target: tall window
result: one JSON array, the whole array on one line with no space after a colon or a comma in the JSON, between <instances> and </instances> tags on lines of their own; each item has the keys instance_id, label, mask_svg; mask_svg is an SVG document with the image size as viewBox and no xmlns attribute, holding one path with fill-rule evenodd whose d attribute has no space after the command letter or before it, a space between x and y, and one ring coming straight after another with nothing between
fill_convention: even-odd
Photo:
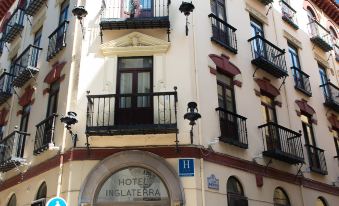
<instances>
[{"instance_id":1,"label":"tall window","mask_svg":"<svg viewBox=\"0 0 339 206\"><path fill-rule=\"evenodd\" d=\"M67 20L68 20L68 16L69 4L69 0L65 0L61 5L60 8L59 23L60 24Z\"/></svg>"},{"instance_id":2,"label":"tall window","mask_svg":"<svg viewBox=\"0 0 339 206\"><path fill-rule=\"evenodd\" d=\"M212 13L218 17L219 18L225 21L226 23L227 19L226 21L226 16L225 1L223 0L211 0L211 9Z\"/></svg>"},{"instance_id":3,"label":"tall window","mask_svg":"<svg viewBox=\"0 0 339 206\"><path fill-rule=\"evenodd\" d=\"M318 197L316 202L316 206L327 206L327 204L324 198L322 197Z\"/></svg>"},{"instance_id":4,"label":"tall window","mask_svg":"<svg viewBox=\"0 0 339 206\"><path fill-rule=\"evenodd\" d=\"M302 128L303 126L303 133L305 138L305 142L307 145L316 146L316 144L313 129L312 121L310 116L303 114L301 114Z\"/></svg>"},{"instance_id":5,"label":"tall window","mask_svg":"<svg viewBox=\"0 0 339 206\"><path fill-rule=\"evenodd\" d=\"M217 72L217 76L218 96L218 101L219 107L231 112L235 112L235 100L234 95L233 80L232 78L222 74L218 73Z\"/></svg>"},{"instance_id":6,"label":"tall window","mask_svg":"<svg viewBox=\"0 0 339 206\"><path fill-rule=\"evenodd\" d=\"M300 66L299 56L298 55L298 51L293 45L289 44L288 45L289 54L292 66L293 67L298 69L302 68Z\"/></svg>"},{"instance_id":7,"label":"tall window","mask_svg":"<svg viewBox=\"0 0 339 206\"><path fill-rule=\"evenodd\" d=\"M265 50L264 43L261 38L256 38L252 44L253 54L254 52L254 57L257 58L261 56L266 56L266 52ZM253 18L250 19L251 29L251 33L252 37L257 36L255 35L259 35L263 37L264 37L264 32L262 23Z\"/></svg>"},{"instance_id":8,"label":"tall window","mask_svg":"<svg viewBox=\"0 0 339 206\"><path fill-rule=\"evenodd\" d=\"M337 38L338 38L337 34L335 30L331 25L329 28L329 29L331 36L331 41L333 46L336 45Z\"/></svg>"},{"instance_id":9,"label":"tall window","mask_svg":"<svg viewBox=\"0 0 339 206\"><path fill-rule=\"evenodd\" d=\"M322 86L323 84L322 89L324 94L326 98L330 97L331 96L330 89L328 85L325 85L328 83L328 79L326 71L326 69L322 66L318 64L319 71L321 84Z\"/></svg>"},{"instance_id":10,"label":"tall window","mask_svg":"<svg viewBox=\"0 0 339 206\"><path fill-rule=\"evenodd\" d=\"M10 199L7 205L8 206L16 206L16 196L17 195L13 194Z\"/></svg>"},{"instance_id":11,"label":"tall window","mask_svg":"<svg viewBox=\"0 0 339 206\"><path fill-rule=\"evenodd\" d=\"M335 158L339 158L339 131L338 129L333 129L332 131L334 140L334 144L336 149L337 156L336 154Z\"/></svg>"},{"instance_id":12,"label":"tall window","mask_svg":"<svg viewBox=\"0 0 339 206\"><path fill-rule=\"evenodd\" d=\"M274 196L273 200L274 202L274 206L289 206L291 205L288 197L286 193L282 188L278 187L279 188L276 188L274 192Z\"/></svg>"},{"instance_id":13,"label":"tall window","mask_svg":"<svg viewBox=\"0 0 339 206\"><path fill-rule=\"evenodd\" d=\"M232 177L229 178L227 182L227 190L228 202L228 206L247 206L248 204L247 199L244 195L244 192L241 184L238 179L232 176Z\"/></svg>"},{"instance_id":14,"label":"tall window","mask_svg":"<svg viewBox=\"0 0 339 206\"><path fill-rule=\"evenodd\" d=\"M251 27L251 33L252 37L257 36L255 35L259 35L263 37L264 37L264 32L262 23L255 19L251 17L250 21Z\"/></svg>"},{"instance_id":15,"label":"tall window","mask_svg":"<svg viewBox=\"0 0 339 206\"><path fill-rule=\"evenodd\" d=\"M33 45L39 47L40 45L42 33L42 27L36 32L35 33L34 38Z\"/></svg>"},{"instance_id":16,"label":"tall window","mask_svg":"<svg viewBox=\"0 0 339 206\"><path fill-rule=\"evenodd\" d=\"M58 99L60 85L58 81L56 82L55 82L50 85L49 94L47 110L46 117L48 117L52 115L53 114L57 113L57 109Z\"/></svg>"},{"instance_id":17,"label":"tall window","mask_svg":"<svg viewBox=\"0 0 339 206\"><path fill-rule=\"evenodd\" d=\"M261 97L261 104L262 110L261 108L262 113L262 117L263 117L265 123L272 122L273 122L277 123L276 112L275 107L274 98L264 94L262 94Z\"/></svg>"},{"instance_id":18,"label":"tall window","mask_svg":"<svg viewBox=\"0 0 339 206\"><path fill-rule=\"evenodd\" d=\"M24 106L22 109L22 113L20 127L20 131L25 132L27 132L28 126L29 117L30 113L30 105L26 105L28 106Z\"/></svg>"}]
</instances>

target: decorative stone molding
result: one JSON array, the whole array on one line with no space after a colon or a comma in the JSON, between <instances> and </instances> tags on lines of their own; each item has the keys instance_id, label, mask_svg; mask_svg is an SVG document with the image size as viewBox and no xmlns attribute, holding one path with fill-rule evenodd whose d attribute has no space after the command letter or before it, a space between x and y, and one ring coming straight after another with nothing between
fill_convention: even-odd
<instances>
[{"instance_id":1,"label":"decorative stone molding","mask_svg":"<svg viewBox=\"0 0 339 206\"><path fill-rule=\"evenodd\" d=\"M314 12L316 16L316 20L319 21L320 17L319 19L319 15L317 11L317 10L309 0L304 0L303 9L307 11L308 7Z\"/></svg>"},{"instance_id":2,"label":"decorative stone molding","mask_svg":"<svg viewBox=\"0 0 339 206\"><path fill-rule=\"evenodd\" d=\"M33 34L37 32L43 25L44 22L46 18L46 8L44 8L43 11L39 12L38 15L35 16L33 20L32 25L31 34Z\"/></svg>"},{"instance_id":3,"label":"decorative stone molding","mask_svg":"<svg viewBox=\"0 0 339 206\"><path fill-rule=\"evenodd\" d=\"M337 115L336 115L332 113L331 113L327 118L330 124L330 130L335 129L339 130L339 121Z\"/></svg>"},{"instance_id":4,"label":"decorative stone molding","mask_svg":"<svg viewBox=\"0 0 339 206\"><path fill-rule=\"evenodd\" d=\"M45 83L51 84L60 79L61 77L62 79L61 73L62 69L63 69L67 62L61 62L63 63L56 62L56 63L52 65L52 69L46 76L44 80Z\"/></svg>"},{"instance_id":5,"label":"decorative stone molding","mask_svg":"<svg viewBox=\"0 0 339 206\"><path fill-rule=\"evenodd\" d=\"M250 15L254 17L260 21L266 24L268 24L268 17L267 19L266 15L262 14L261 12L257 10L247 3L246 4L246 8L245 8L250 14Z\"/></svg>"},{"instance_id":6,"label":"decorative stone molding","mask_svg":"<svg viewBox=\"0 0 339 206\"><path fill-rule=\"evenodd\" d=\"M23 94L19 99L19 102L18 102L20 106L25 106L34 102L34 100L32 98L33 94L35 90L31 85L30 85L25 88L25 92Z\"/></svg>"},{"instance_id":7,"label":"decorative stone molding","mask_svg":"<svg viewBox=\"0 0 339 206\"><path fill-rule=\"evenodd\" d=\"M18 53L18 51L20 47L20 42L21 42L19 38L16 38L11 44L10 49L8 55L8 60L10 60L15 57Z\"/></svg>"},{"instance_id":8,"label":"decorative stone molding","mask_svg":"<svg viewBox=\"0 0 339 206\"><path fill-rule=\"evenodd\" d=\"M266 79L264 78L262 79L256 78L255 81L259 87L261 91L262 91L272 96L272 97L276 97L280 95L280 91Z\"/></svg>"},{"instance_id":9,"label":"decorative stone molding","mask_svg":"<svg viewBox=\"0 0 339 206\"><path fill-rule=\"evenodd\" d=\"M291 43L301 49L302 49L302 43L291 34L289 33L285 30L283 30L283 34L286 39Z\"/></svg>"},{"instance_id":10,"label":"decorative stone molding","mask_svg":"<svg viewBox=\"0 0 339 206\"><path fill-rule=\"evenodd\" d=\"M138 32L133 32L114 40L108 42L101 45L100 47L104 56L139 56L152 55L158 53L166 53L170 47L170 43L164 40L160 39Z\"/></svg>"},{"instance_id":11,"label":"decorative stone molding","mask_svg":"<svg viewBox=\"0 0 339 206\"><path fill-rule=\"evenodd\" d=\"M300 112L305 113L311 116L313 116L316 112L313 107L308 104L306 100L302 99L303 100L296 100L295 103L296 103L298 107Z\"/></svg>"},{"instance_id":12,"label":"decorative stone molding","mask_svg":"<svg viewBox=\"0 0 339 206\"><path fill-rule=\"evenodd\" d=\"M325 59L315 52L314 53L314 59L321 64L327 68L331 67L330 66L326 59Z\"/></svg>"}]
</instances>

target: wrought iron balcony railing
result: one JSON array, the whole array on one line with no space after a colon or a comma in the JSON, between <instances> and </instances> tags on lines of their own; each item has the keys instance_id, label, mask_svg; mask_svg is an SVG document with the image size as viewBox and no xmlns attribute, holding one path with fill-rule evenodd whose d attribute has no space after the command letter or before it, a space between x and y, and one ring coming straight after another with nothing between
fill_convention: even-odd
<instances>
[{"instance_id":1,"label":"wrought iron balcony railing","mask_svg":"<svg viewBox=\"0 0 339 206\"><path fill-rule=\"evenodd\" d=\"M303 72L303 71L296 67L291 67L295 84L295 88L300 91L302 92L308 96L312 96L312 93L309 79L309 75Z\"/></svg>"},{"instance_id":2,"label":"wrought iron balcony railing","mask_svg":"<svg viewBox=\"0 0 339 206\"><path fill-rule=\"evenodd\" d=\"M282 19L289 24L294 28L297 29L299 28L297 22L296 12L285 0L281 0L282 12Z\"/></svg>"},{"instance_id":3,"label":"wrought iron balcony railing","mask_svg":"<svg viewBox=\"0 0 339 206\"><path fill-rule=\"evenodd\" d=\"M235 33L237 29L230 25L226 22L215 15L211 13L207 16L211 18L212 30L212 35L211 40L217 43L234 53L237 53L237 44L236 33Z\"/></svg>"},{"instance_id":4,"label":"wrought iron balcony railing","mask_svg":"<svg viewBox=\"0 0 339 206\"><path fill-rule=\"evenodd\" d=\"M301 133L299 133L279 125L273 122L270 122L265 124L258 127L260 129L261 129L263 140L265 150L263 153L263 155L293 164L304 163L304 157L302 144L301 137Z\"/></svg>"},{"instance_id":5,"label":"wrought iron balcony railing","mask_svg":"<svg viewBox=\"0 0 339 206\"><path fill-rule=\"evenodd\" d=\"M49 38L49 42L47 54L47 61L51 60L54 56L56 56L65 46L66 48L66 38L69 22L70 21L65 21L59 25L56 30L54 30L52 34L47 38Z\"/></svg>"},{"instance_id":6,"label":"wrought iron balcony railing","mask_svg":"<svg viewBox=\"0 0 339 206\"><path fill-rule=\"evenodd\" d=\"M34 155L37 155L49 149L50 146L54 146L54 135L55 129L56 119L58 115L54 114L48 117L37 125L36 126L36 133L35 137L34 152L33 150Z\"/></svg>"},{"instance_id":7,"label":"wrought iron balcony railing","mask_svg":"<svg viewBox=\"0 0 339 206\"><path fill-rule=\"evenodd\" d=\"M43 199L36 200L32 202L31 206L45 206L46 202L46 198L41 198Z\"/></svg>"},{"instance_id":8,"label":"wrought iron balcony railing","mask_svg":"<svg viewBox=\"0 0 339 206\"><path fill-rule=\"evenodd\" d=\"M100 25L101 29L106 30L128 29L147 28L170 28L169 15L169 7L171 0L147 0L134 2L129 0L103 0L101 19L100 20Z\"/></svg>"},{"instance_id":9,"label":"wrought iron balcony railing","mask_svg":"<svg viewBox=\"0 0 339 206\"><path fill-rule=\"evenodd\" d=\"M227 192L227 197L228 205L231 206L248 206L248 201L247 197L242 196L238 194L228 193Z\"/></svg>"},{"instance_id":10,"label":"wrought iron balcony railing","mask_svg":"<svg viewBox=\"0 0 339 206\"><path fill-rule=\"evenodd\" d=\"M10 170L24 162L23 156L26 136L30 134L26 134L28 133L18 131L14 131L9 135L2 140L0 142L0 172L6 172Z\"/></svg>"},{"instance_id":11,"label":"wrought iron balcony railing","mask_svg":"<svg viewBox=\"0 0 339 206\"><path fill-rule=\"evenodd\" d=\"M325 100L325 101L324 105L332 109L337 112L339 112L339 88L330 82L328 82L319 86L322 88L322 89Z\"/></svg>"},{"instance_id":12,"label":"wrought iron balcony railing","mask_svg":"<svg viewBox=\"0 0 339 206\"><path fill-rule=\"evenodd\" d=\"M48 0L26 0L26 2L25 13L30 16L34 16L40 9L45 3L46 6L46 1Z\"/></svg>"},{"instance_id":13,"label":"wrought iron balcony railing","mask_svg":"<svg viewBox=\"0 0 339 206\"><path fill-rule=\"evenodd\" d=\"M0 76L0 105L7 101L12 95L13 91L12 83L13 81L13 75L7 72L3 72Z\"/></svg>"},{"instance_id":14,"label":"wrought iron balcony railing","mask_svg":"<svg viewBox=\"0 0 339 206\"><path fill-rule=\"evenodd\" d=\"M285 56L285 50L283 50L278 47L259 35L256 35L248 40L251 44L252 58L253 56L252 64L253 64L269 73L278 78L286 76L288 76L286 65Z\"/></svg>"},{"instance_id":15,"label":"wrought iron balcony railing","mask_svg":"<svg viewBox=\"0 0 339 206\"><path fill-rule=\"evenodd\" d=\"M11 72L12 70L14 78L13 81L13 86L18 87L22 87L29 79L33 78L35 74L36 74L40 71L37 67L38 59L41 48L31 45L30 44L12 64Z\"/></svg>"},{"instance_id":16,"label":"wrought iron balcony railing","mask_svg":"<svg viewBox=\"0 0 339 206\"><path fill-rule=\"evenodd\" d=\"M222 108L219 107L215 110L219 112L219 116L220 126L221 136L219 137L220 141L234 145L243 148L248 148L248 140L247 133L246 118L237 114L228 111Z\"/></svg>"},{"instance_id":17,"label":"wrought iron balcony railing","mask_svg":"<svg viewBox=\"0 0 339 206\"><path fill-rule=\"evenodd\" d=\"M324 175L328 175L326 161L325 157L324 150L311 145L305 145L308 153L310 167L311 171Z\"/></svg>"},{"instance_id":18,"label":"wrought iron balcony railing","mask_svg":"<svg viewBox=\"0 0 339 206\"><path fill-rule=\"evenodd\" d=\"M331 40L331 36L329 31L318 22L315 20L314 20L308 24L309 33L311 37L310 36L311 41L324 51L327 52L333 49L332 47Z\"/></svg>"},{"instance_id":19,"label":"wrought iron balcony railing","mask_svg":"<svg viewBox=\"0 0 339 206\"><path fill-rule=\"evenodd\" d=\"M24 19L24 10L18 7L13 13L6 23L3 34L3 41L5 42L9 42L9 43L15 39L23 29L24 27L23 23Z\"/></svg>"},{"instance_id":20,"label":"wrought iron balcony railing","mask_svg":"<svg viewBox=\"0 0 339 206\"><path fill-rule=\"evenodd\" d=\"M165 133L177 133L177 114L176 110L177 100L177 91L172 92L160 92L148 93L126 94L87 95L88 102L87 111L87 122L86 131L87 135L104 135L127 134Z\"/></svg>"}]
</instances>

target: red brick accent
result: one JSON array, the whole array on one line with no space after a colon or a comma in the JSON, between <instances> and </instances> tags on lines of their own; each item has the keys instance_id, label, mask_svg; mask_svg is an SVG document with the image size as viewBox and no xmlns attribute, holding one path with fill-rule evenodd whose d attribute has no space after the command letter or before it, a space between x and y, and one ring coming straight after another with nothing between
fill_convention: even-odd
<instances>
[{"instance_id":1,"label":"red brick accent","mask_svg":"<svg viewBox=\"0 0 339 206\"><path fill-rule=\"evenodd\" d=\"M217 70L211 67L209 67L210 71L211 74L216 75L217 74Z\"/></svg>"},{"instance_id":2,"label":"red brick accent","mask_svg":"<svg viewBox=\"0 0 339 206\"><path fill-rule=\"evenodd\" d=\"M255 95L259 97L261 96L261 95L260 91L256 90L257 89L254 89Z\"/></svg>"},{"instance_id":3,"label":"red brick accent","mask_svg":"<svg viewBox=\"0 0 339 206\"><path fill-rule=\"evenodd\" d=\"M312 118L311 120L313 124L317 125L318 121L317 120Z\"/></svg>"},{"instance_id":4,"label":"red brick accent","mask_svg":"<svg viewBox=\"0 0 339 206\"><path fill-rule=\"evenodd\" d=\"M279 107L282 107L282 102L278 101L274 101L274 104Z\"/></svg>"},{"instance_id":5,"label":"red brick accent","mask_svg":"<svg viewBox=\"0 0 339 206\"><path fill-rule=\"evenodd\" d=\"M262 187L264 183L263 182L263 176L258 174L255 174L256 181L257 187Z\"/></svg>"},{"instance_id":6,"label":"red brick accent","mask_svg":"<svg viewBox=\"0 0 339 206\"><path fill-rule=\"evenodd\" d=\"M278 89L274 86L266 79L265 78L261 79L258 78L256 79L255 80L259 87L261 91L263 91L268 94L274 97L278 96L279 94L280 96L280 93Z\"/></svg>"},{"instance_id":7,"label":"red brick accent","mask_svg":"<svg viewBox=\"0 0 339 206\"><path fill-rule=\"evenodd\" d=\"M25 92L24 93L19 99L19 105L21 106L25 106L31 103L32 103L32 97L35 90L32 86L29 86L25 88Z\"/></svg>"},{"instance_id":8,"label":"red brick accent","mask_svg":"<svg viewBox=\"0 0 339 206\"><path fill-rule=\"evenodd\" d=\"M2 23L0 27L0 32L3 32L5 28L5 24L6 25L9 18L10 18L11 14L10 12L7 12L4 16ZM1 5L1 0L0 3Z\"/></svg>"},{"instance_id":9,"label":"red brick accent","mask_svg":"<svg viewBox=\"0 0 339 206\"><path fill-rule=\"evenodd\" d=\"M237 80L233 80L233 84L241 88L242 86L242 82Z\"/></svg>"},{"instance_id":10,"label":"red brick accent","mask_svg":"<svg viewBox=\"0 0 339 206\"><path fill-rule=\"evenodd\" d=\"M56 62L52 67L52 69L46 76L44 80L44 82L49 83L47 84L51 84L57 80L61 77L61 72L64 67L66 64L66 62L61 62L63 63Z\"/></svg>"},{"instance_id":11,"label":"red brick accent","mask_svg":"<svg viewBox=\"0 0 339 206\"><path fill-rule=\"evenodd\" d=\"M328 121L329 121L332 127L333 128L339 130L339 121L336 115L335 114L331 114L331 115L332 116L328 117Z\"/></svg>"},{"instance_id":12,"label":"red brick accent","mask_svg":"<svg viewBox=\"0 0 339 206\"><path fill-rule=\"evenodd\" d=\"M301 110L299 111L307 114L311 116L316 113L314 109L308 104L306 100L302 99L303 100L296 100L295 102L299 108Z\"/></svg>"},{"instance_id":13,"label":"red brick accent","mask_svg":"<svg viewBox=\"0 0 339 206\"><path fill-rule=\"evenodd\" d=\"M229 57L225 55L221 55L221 56L214 54L210 54L209 56L216 65L217 67L218 72L223 73L226 75L231 75L229 76L233 77L238 74L241 74L241 72L239 68L234 65L234 64L229 61Z\"/></svg>"},{"instance_id":14,"label":"red brick accent","mask_svg":"<svg viewBox=\"0 0 339 206\"><path fill-rule=\"evenodd\" d=\"M23 111L21 110L17 111L17 115L16 113L17 116L21 115Z\"/></svg>"},{"instance_id":15,"label":"red brick accent","mask_svg":"<svg viewBox=\"0 0 339 206\"><path fill-rule=\"evenodd\" d=\"M45 88L43 91L43 95L47 95L45 94L49 93L50 89L49 88Z\"/></svg>"},{"instance_id":16,"label":"red brick accent","mask_svg":"<svg viewBox=\"0 0 339 206\"><path fill-rule=\"evenodd\" d=\"M6 118L9 111L8 109L4 108L0 111L0 126L4 126L8 124L7 123Z\"/></svg>"}]
</instances>

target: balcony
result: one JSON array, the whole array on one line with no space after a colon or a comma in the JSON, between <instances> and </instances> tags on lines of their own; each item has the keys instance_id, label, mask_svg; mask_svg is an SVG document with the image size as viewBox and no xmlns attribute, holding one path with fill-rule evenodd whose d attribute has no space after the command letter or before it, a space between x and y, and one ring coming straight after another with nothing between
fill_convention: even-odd
<instances>
[{"instance_id":1,"label":"balcony","mask_svg":"<svg viewBox=\"0 0 339 206\"><path fill-rule=\"evenodd\" d=\"M324 150L311 145L305 145L308 153L309 159L309 163L311 171L324 175L326 175L328 174L327 170L326 161L325 157Z\"/></svg>"},{"instance_id":2,"label":"balcony","mask_svg":"<svg viewBox=\"0 0 339 206\"><path fill-rule=\"evenodd\" d=\"M339 88L333 84L329 82L319 86L322 88L325 101L324 105L337 112L339 112Z\"/></svg>"},{"instance_id":3,"label":"balcony","mask_svg":"<svg viewBox=\"0 0 339 206\"><path fill-rule=\"evenodd\" d=\"M301 134L279 125L273 122L270 122L265 124L258 127L261 130L264 144L264 150L263 155L282 161L292 164L304 163L303 146L302 148Z\"/></svg>"},{"instance_id":4,"label":"balcony","mask_svg":"<svg viewBox=\"0 0 339 206\"><path fill-rule=\"evenodd\" d=\"M14 77L13 82L13 86L18 87L23 87L25 83L36 75L39 71L38 67L37 69L37 64L39 55L41 48L31 45L29 45L22 53L13 63L12 66L11 71L13 71Z\"/></svg>"},{"instance_id":5,"label":"balcony","mask_svg":"<svg viewBox=\"0 0 339 206\"><path fill-rule=\"evenodd\" d=\"M3 33L3 41L6 42L10 43L11 42L18 36L23 29L24 27L23 23L24 19L24 10L18 7L13 13L6 23Z\"/></svg>"},{"instance_id":6,"label":"balcony","mask_svg":"<svg viewBox=\"0 0 339 206\"><path fill-rule=\"evenodd\" d=\"M25 13L30 16L34 16L40 9L44 4L47 6L46 3L47 0L26 0L26 2Z\"/></svg>"},{"instance_id":7,"label":"balcony","mask_svg":"<svg viewBox=\"0 0 339 206\"><path fill-rule=\"evenodd\" d=\"M293 74L293 76L295 84L295 89L296 89L301 92L308 96L312 96L312 93L309 79L309 75L305 73L301 70L300 69L295 67L291 67Z\"/></svg>"},{"instance_id":8,"label":"balcony","mask_svg":"<svg viewBox=\"0 0 339 206\"><path fill-rule=\"evenodd\" d=\"M36 132L35 139L33 155L38 155L47 150L51 147L49 146L54 146L54 140L55 124L57 120L58 119L56 119L58 115L54 114L48 117L37 125L36 126Z\"/></svg>"},{"instance_id":9,"label":"balcony","mask_svg":"<svg viewBox=\"0 0 339 206\"><path fill-rule=\"evenodd\" d=\"M47 38L49 38L49 42L47 56L47 61L51 60L54 57L65 47L66 47L66 38L69 21L65 21L59 25L56 30L54 30L52 34Z\"/></svg>"},{"instance_id":10,"label":"balcony","mask_svg":"<svg viewBox=\"0 0 339 206\"><path fill-rule=\"evenodd\" d=\"M0 105L6 102L12 95L13 89L12 87L13 75L7 72L3 72L0 76Z\"/></svg>"},{"instance_id":11,"label":"balcony","mask_svg":"<svg viewBox=\"0 0 339 206\"><path fill-rule=\"evenodd\" d=\"M31 206L45 206L46 204L46 198L41 198L43 199L36 200L32 202Z\"/></svg>"},{"instance_id":12,"label":"balcony","mask_svg":"<svg viewBox=\"0 0 339 206\"><path fill-rule=\"evenodd\" d=\"M88 95L86 135L97 135L99 136L134 134L148 134L171 133L177 133L177 114L176 110L177 100L177 92L173 92L161 92L149 93L127 94Z\"/></svg>"},{"instance_id":13,"label":"balcony","mask_svg":"<svg viewBox=\"0 0 339 206\"><path fill-rule=\"evenodd\" d=\"M211 18L212 30L212 34L211 41L212 41L222 46L232 52L236 54L237 54L237 44L236 33L235 33L237 29L230 25L226 22L215 15L214 14L210 14L207 16Z\"/></svg>"},{"instance_id":14,"label":"balcony","mask_svg":"<svg viewBox=\"0 0 339 206\"><path fill-rule=\"evenodd\" d=\"M295 29L299 29L297 22L296 13L296 12L285 0L281 0L282 14L282 19L291 26Z\"/></svg>"},{"instance_id":15,"label":"balcony","mask_svg":"<svg viewBox=\"0 0 339 206\"><path fill-rule=\"evenodd\" d=\"M227 197L228 205L231 206L248 206L248 201L247 197L242 196L242 195L230 193L227 193Z\"/></svg>"},{"instance_id":16,"label":"balcony","mask_svg":"<svg viewBox=\"0 0 339 206\"><path fill-rule=\"evenodd\" d=\"M26 161L23 158L25 143L26 136L30 134L28 134L23 132L15 131L9 135L2 140L0 142L0 172L6 172L14 168L15 167L20 165Z\"/></svg>"},{"instance_id":17,"label":"balcony","mask_svg":"<svg viewBox=\"0 0 339 206\"><path fill-rule=\"evenodd\" d=\"M257 0L260 2L265 5L267 5L271 3L273 3L274 0Z\"/></svg>"},{"instance_id":18,"label":"balcony","mask_svg":"<svg viewBox=\"0 0 339 206\"><path fill-rule=\"evenodd\" d=\"M308 27L311 41L325 52L327 52L333 49L331 45L331 37L329 31L318 22L315 20L314 20L308 24Z\"/></svg>"},{"instance_id":19,"label":"balcony","mask_svg":"<svg viewBox=\"0 0 339 206\"><path fill-rule=\"evenodd\" d=\"M257 35L248 40L251 44L251 48L253 60L251 61L252 63L253 64L274 76L278 78L285 77L283 76L288 76L286 65L285 56L284 57L285 52L286 51L279 48L264 38L259 35Z\"/></svg>"},{"instance_id":20,"label":"balcony","mask_svg":"<svg viewBox=\"0 0 339 206\"><path fill-rule=\"evenodd\" d=\"M130 29L153 28L170 28L169 14L169 10L170 0L146 0L142 1L143 5L139 3L130 3L130 0L109 0L103 3L102 9L103 8L100 21L100 26L102 30L109 30Z\"/></svg>"},{"instance_id":21,"label":"balcony","mask_svg":"<svg viewBox=\"0 0 339 206\"><path fill-rule=\"evenodd\" d=\"M221 135L219 138L221 142L223 142L242 148L247 149L248 147L248 140L247 133L246 118L234 113L228 111L220 107L215 110L219 112L219 116Z\"/></svg>"}]
</instances>

